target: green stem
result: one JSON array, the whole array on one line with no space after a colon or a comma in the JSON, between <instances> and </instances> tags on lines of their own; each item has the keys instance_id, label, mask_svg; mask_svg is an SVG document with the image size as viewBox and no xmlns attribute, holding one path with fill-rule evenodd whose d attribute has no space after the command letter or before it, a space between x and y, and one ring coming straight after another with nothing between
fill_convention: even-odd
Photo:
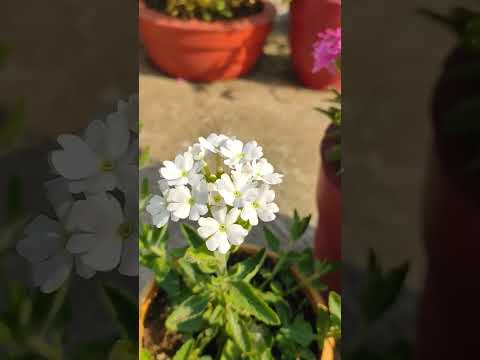
<instances>
[{"instance_id":1,"label":"green stem","mask_svg":"<svg viewBox=\"0 0 480 360\"><path fill-rule=\"evenodd\" d=\"M47 333L54 322L57 316L64 304L67 298L67 295L70 283L70 279L68 279L62 287L57 292L53 303L46 317L40 332L40 337L43 338Z\"/></svg>"}]
</instances>

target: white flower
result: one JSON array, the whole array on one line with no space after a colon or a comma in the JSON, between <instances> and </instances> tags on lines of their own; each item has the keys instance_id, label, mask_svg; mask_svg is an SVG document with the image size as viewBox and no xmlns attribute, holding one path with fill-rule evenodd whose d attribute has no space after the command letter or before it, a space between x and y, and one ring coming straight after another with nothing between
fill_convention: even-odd
<instances>
[{"instance_id":1,"label":"white flower","mask_svg":"<svg viewBox=\"0 0 480 360\"><path fill-rule=\"evenodd\" d=\"M207 151L201 144L194 144L194 145L189 147L188 152L191 153L192 156L195 161L201 161L205 158Z\"/></svg>"},{"instance_id":2,"label":"white flower","mask_svg":"<svg viewBox=\"0 0 480 360\"><path fill-rule=\"evenodd\" d=\"M218 207L224 207L226 204L222 196L218 191L216 183L208 183L208 205Z\"/></svg>"},{"instance_id":3,"label":"white flower","mask_svg":"<svg viewBox=\"0 0 480 360\"><path fill-rule=\"evenodd\" d=\"M71 272L75 266L78 275L84 278L91 278L96 272L84 263L79 257L76 257L67 251L66 244L71 234L66 224L73 201L70 194L65 191L66 187L62 187L62 182L57 180L47 183L48 195L49 199L54 199L53 205L58 219L54 220L44 215L37 216L33 221L26 226L25 231L25 237L18 242L16 248L18 253L32 263L34 285L39 286L42 292L46 293L50 293L60 288L70 275ZM54 188L56 185L60 185L57 192Z\"/></svg>"},{"instance_id":4,"label":"white flower","mask_svg":"<svg viewBox=\"0 0 480 360\"><path fill-rule=\"evenodd\" d=\"M168 222L170 218L170 213L167 209L167 203L164 197L159 195L154 195L149 201L148 205L146 206L146 210L152 217L152 223L159 228L165 226Z\"/></svg>"},{"instance_id":5,"label":"white flower","mask_svg":"<svg viewBox=\"0 0 480 360\"><path fill-rule=\"evenodd\" d=\"M255 196L250 202L246 203L241 212L241 218L246 221L249 221L251 225L255 226L258 225L258 218L265 222L273 221L276 217L276 215L279 211L277 204L273 203L275 196L275 192L266 185L262 185L260 189L255 189Z\"/></svg>"},{"instance_id":6,"label":"white flower","mask_svg":"<svg viewBox=\"0 0 480 360\"><path fill-rule=\"evenodd\" d=\"M252 190L255 189L250 177L240 172L233 171L231 176L224 174L218 179L216 183L218 192L221 194L226 204L237 208L241 208L247 200L248 202L252 195Z\"/></svg>"},{"instance_id":7,"label":"white flower","mask_svg":"<svg viewBox=\"0 0 480 360\"><path fill-rule=\"evenodd\" d=\"M92 194L108 191L118 188L122 188L125 181L136 173L137 168L135 164L138 147L135 141L130 142L130 135L127 119L121 117L115 113L107 116L106 122L95 120L89 125L85 133L85 140L78 136L67 134L58 137L58 143L62 146L62 150L53 151L50 157L51 162L55 170L63 177L70 181L70 191L77 193L82 192Z\"/></svg>"},{"instance_id":8,"label":"white flower","mask_svg":"<svg viewBox=\"0 0 480 360\"><path fill-rule=\"evenodd\" d=\"M219 152L221 146L223 146L225 142L229 140L230 139L226 136L221 134L219 135L212 133L207 138L201 137L198 139L200 144L203 148L203 149L208 150L213 153L215 153Z\"/></svg>"},{"instance_id":9,"label":"white flower","mask_svg":"<svg viewBox=\"0 0 480 360\"><path fill-rule=\"evenodd\" d=\"M179 186L169 191L167 200L168 202L167 210L171 212L175 216L180 219L184 219L188 218L193 221L198 221L199 217L208 213L207 201L208 203L208 193L206 184L202 184L195 187L191 190L185 186Z\"/></svg>"},{"instance_id":10,"label":"white flower","mask_svg":"<svg viewBox=\"0 0 480 360\"><path fill-rule=\"evenodd\" d=\"M129 125L129 129L133 132L138 134L139 128L139 117L138 113L139 103L139 99L137 94L133 94L129 97L128 101L120 100L117 103L117 111L118 115L127 119Z\"/></svg>"},{"instance_id":11,"label":"white flower","mask_svg":"<svg viewBox=\"0 0 480 360\"><path fill-rule=\"evenodd\" d=\"M252 176L253 180L262 181L268 184L272 185L276 185L282 182L283 175L274 172L274 168L264 157L258 161L254 160L250 163L243 166L242 171L251 176Z\"/></svg>"},{"instance_id":12,"label":"white flower","mask_svg":"<svg viewBox=\"0 0 480 360\"><path fill-rule=\"evenodd\" d=\"M259 159L263 156L263 150L261 146L259 146L255 140L244 145L242 141L238 140L228 140L221 148L221 153L225 158L224 163L229 166L233 168L237 166L245 163L251 161Z\"/></svg>"},{"instance_id":13,"label":"white flower","mask_svg":"<svg viewBox=\"0 0 480 360\"><path fill-rule=\"evenodd\" d=\"M105 193L89 197L85 200L81 200L74 203L69 220L69 227L74 230L76 234L71 236L67 243L67 248L70 253L78 255L85 264L98 271L108 271L112 270L118 266L121 259L124 242L132 236L136 236L134 225L137 221L125 218L119 203L114 197Z\"/></svg>"},{"instance_id":14,"label":"white flower","mask_svg":"<svg viewBox=\"0 0 480 360\"><path fill-rule=\"evenodd\" d=\"M175 186L186 185L190 183L195 185L201 179L201 175L199 174L197 170L194 166L194 160L192 154L187 152L183 155L179 155L175 158L175 162L169 161L164 161L164 167L160 171L163 178L167 180L170 186Z\"/></svg>"},{"instance_id":15,"label":"white flower","mask_svg":"<svg viewBox=\"0 0 480 360\"><path fill-rule=\"evenodd\" d=\"M233 208L227 214L227 207L212 210L213 218L199 218L199 224L200 226L198 230L199 235L205 239L207 248L211 251L218 251L222 254L226 254L232 245L241 245L248 233L248 231L238 224L235 224L240 214L240 210Z\"/></svg>"}]
</instances>

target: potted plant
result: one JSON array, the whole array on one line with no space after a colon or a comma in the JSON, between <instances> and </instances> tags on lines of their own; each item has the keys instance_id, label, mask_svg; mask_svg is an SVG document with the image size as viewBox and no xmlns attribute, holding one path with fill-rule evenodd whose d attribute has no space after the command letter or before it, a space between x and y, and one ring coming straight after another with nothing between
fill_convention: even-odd
<instances>
[{"instance_id":1,"label":"potted plant","mask_svg":"<svg viewBox=\"0 0 480 360\"><path fill-rule=\"evenodd\" d=\"M327 88L334 88L340 91L341 85L341 74L333 67L324 67L315 69L314 64L315 59L312 58L313 44L323 44L321 47L316 45L316 52L320 51L317 56L326 57L332 56L335 57L339 54L339 39L341 35L341 4L340 0L291 0L289 33L291 50L291 56L293 68L297 76L302 83L309 88L323 90Z\"/></svg>"},{"instance_id":2,"label":"potted plant","mask_svg":"<svg viewBox=\"0 0 480 360\"><path fill-rule=\"evenodd\" d=\"M264 43L272 28L272 23L276 13L274 6L266 0L139 0L139 20L140 34L147 53L155 65L171 76L193 81L212 81L236 78L249 72L255 64L262 53Z\"/></svg>"},{"instance_id":3,"label":"potted plant","mask_svg":"<svg viewBox=\"0 0 480 360\"><path fill-rule=\"evenodd\" d=\"M150 195L148 181L143 183L142 206L151 216L155 227L144 223L140 239L140 263L154 271L155 279L147 288L147 295L141 300L139 328L144 359L286 359L333 359L335 346L341 335L341 301L338 293L330 292L327 305L317 291L327 291L320 279L336 267L328 262L315 260L310 249L300 251L292 249L295 243L307 229L310 217L301 218L295 211L287 248L280 251L280 239L270 228L264 227L265 239L271 251L243 243L252 226L258 225L259 221L272 221L279 210L273 201L275 194L271 187L281 182L281 177L264 157L262 148L254 141L244 144L238 140L221 135L212 134L207 139L202 138L172 162L166 161L161 169L160 194ZM167 245L167 221L187 219L199 224L197 230L183 223L181 228L188 246L173 248Z\"/></svg>"},{"instance_id":4,"label":"potted plant","mask_svg":"<svg viewBox=\"0 0 480 360\"><path fill-rule=\"evenodd\" d=\"M479 303L477 274L477 259L476 254L480 249L479 241L480 195L478 184L480 179L480 124L478 120L480 116L480 25L480 13L458 8L453 10L448 17L424 10L423 13L449 27L458 35L459 41L448 57L439 80L434 89L432 105L432 121L434 137L432 157L427 178L425 205L425 237L428 261L426 285L422 303L419 334L420 338L417 357L420 359L475 358L479 350L473 332L480 320L477 312L470 312L467 317L444 310L458 305L458 294L469 294L462 297L462 309L474 309ZM462 329L463 335L456 338L454 345L445 328ZM445 293L445 284L449 284L447 293Z\"/></svg>"},{"instance_id":5,"label":"potted plant","mask_svg":"<svg viewBox=\"0 0 480 360\"><path fill-rule=\"evenodd\" d=\"M317 195L318 221L315 237L315 253L317 258L337 262L341 261L342 210L341 199L341 176L342 172L341 153L341 94L335 91L334 106L330 107L327 111L320 109L318 110L327 115L332 122L329 126L321 143L320 150L321 161L322 165L320 169L317 186ZM328 276L326 280L328 285L336 291L340 291L341 287L341 277L339 273L335 273Z\"/></svg>"}]
</instances>

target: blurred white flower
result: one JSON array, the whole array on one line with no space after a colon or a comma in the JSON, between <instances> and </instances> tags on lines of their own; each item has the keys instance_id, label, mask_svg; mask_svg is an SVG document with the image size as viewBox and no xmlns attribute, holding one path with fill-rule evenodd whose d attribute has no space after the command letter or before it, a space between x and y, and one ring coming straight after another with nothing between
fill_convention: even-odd
<instances>
[{"instance_id":1,"label":"blurred white flower","mask_svg":"<svg viewBox=\"0 0 480 360\"><path fill-rule=\"evenodd\" d=\"M275 198L275 192L266 185L262 185L260 189L256 189L254 198L249 202L246 203L241 212L241 218L246 221L249 221L250 224L255 226L258 225L258 218L265 222L269 222L274 220L277 216L275 214L279 212L278 206L273 202Z\"/></svg>"},{"instance_id":2,"label":"blurred white flower","mask_svg":"<svg viewBox=\"0 0 480 360\"><path fill-rule=\"evenodd\" d=\"M240 214L240 209L232 208L227 214L227 207L212 210L213 218L199 218L199 224L200 226L198 230L199 235L205 239L207 248L211 251L218 251L222 254L226 254L232 245L240 245L244 242L244 238L248 235L248 231L241 226L242 225L235 224Z\"/></svg>"},{"instance_id":3,"label":"blurred white flower","mask_svg":"<svg viewBox=\"0 0 480 360\"><path fill-rule=\"evenodd\" d=\"M218 191L222 196L226 204L234 207L239 208L243 207L245 202L248 202L254 194L253 191L255 188L252 182L250 177L240 172L232 172L232 175L223 174L220 179L218 179L216 183Z\"/></svg>"},{"instance_id":4,"label":"blurred white flower","mask_svg":"<svg viewBox=\"0 0 480 360\"><path fill-rule=\"evenodd\" d=\"M139 103L139 99L137 94L134 94L129 97L128 101L120 100L117 103L117 113L122 117L126 118L128 122L128 126L131 131L138 134L139 130L139 117L138 113Z\"/></svg>"},{"instance_id":5,"label":"blurred white flower","mask_svg":"<svg viewBox=\"0 0 480 360\"><path fill-rule=\"evenodd\" d=\"M107 116L106 121L94 120L88 127L85 133L85 139L75 135L66 134L58 137L58 143L62 146L62 150L53 151L50 157L51 162L55 170L63 177L70 181L70 191L74 193L82 193L93 194L111 190L118 188L122 189L126 180L134 175L137 170L136 159L138 146L136 142L131 142L127 119L115 113Z\"/></svg>"},{"instance_id":6,"label":"blurred white flower","mask_svg":"<svg viewBox=\"0 0 480 360\"><path fill-rule=\"evenodd\" d=\"M252 141L244 145L242 141L238 140L227 140L221 148L221 153L225 158L224 163L232 168L245 163L251 161L259 159L263 156L263 151L262 147L258 145L256 141Z\"/></svg>"},{"instance_id":7,"label":"blurred white flower","mask_svg":"<svg viewBox=\"0 0 480 360\"><path fill-rule=\"evenodd\" d=\"M120 262L124 242L132 236L138 236L138 231L134 227L139 219L127 219L124 214L118 200L109 194L104 193L88 197L84 200L76 201L72 207L71 213L69 219L69 227L75 231L75 234L69 237L67 244L67 250L71 253L79 256L83 263L98 271L110 271L116 268Z\"/></svg>"},{"instance_id":8,"label":"blurred white flower","mask_svg":"<svg viewBox=\"0 0 480 360\"><path fill-rule=\"evenodd\" d=\"M164 197L159 195L154 195L149 201L148 205L146 206L146 210L152 217L152 223L159 228L165 226L168 222L170 218L170 213L167 209L167 203Z\"/></svg>"},{"instance_id":9,"label":"blurred white flower","mask_svg":"<svg viewBox=\"0 0 480 360\"><path fill-rule=\"evenodd\" d=\"M73 235L67 225L67 221L73 202L71 195L60 186L58 191L54 190L55 184L62 185L62 183L57 180L46 184L49 195L49 199L53 199L52 204L58 219L53 219L43 215L38 216L25 227L25 237L19 240L16 246L17 251L21 256L26 258L32 265L34 285L40 287L41 291L45 293L50 293L60 288L70 275L71 272L75 266L78 275L84 278L91 278L96 272L87 265L83 263L82 259L74 256L66 250L66 244L69 238Z\"/></svg>"},{"instance_id":10,"label":"blurred white flower","mask_svg":"<svg viewBox=\"0 0 480 360\"><path fill-rule=\"evenodd\" d=\"M171 212L175 216L180 219L184 219L188 218L193 221L198 221L199 218L208 212L207 201L208 203L208 193L206 184L201 184L192 188L192 191L185 186L179 186L169 191L168 196L168 203L167 210Z\"/></svg>"}]
</instances>

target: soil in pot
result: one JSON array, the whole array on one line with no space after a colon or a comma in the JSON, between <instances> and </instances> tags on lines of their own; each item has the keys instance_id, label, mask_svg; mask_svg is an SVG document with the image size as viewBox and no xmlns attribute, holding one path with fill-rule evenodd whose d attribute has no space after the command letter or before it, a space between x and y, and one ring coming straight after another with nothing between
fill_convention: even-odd
<instances>
[{"instance_id":1,"label":"soil in pot","mask_svg":"<svg viewBox=\"0 0 480 360\"><path fill-rule=\"evenodd\" d=\"M153 298L152 302L146 315L144 323L143 346L153 355L154 359L159 360L163 359L166 360L171 359L182 344L182 335L177 333L167 333L164 325L165 321L168 316L168 307L166 294L162 290L158 290Z\"/></svg>"},{"instance_id":2,"label":"soil in pot","mask_svg":"<svg viewBox=\"0 0 480 360\"><path fill-rule=\"evenodd\" d=\"M232 14L231 19L237 19L251 16L257 14L261 12L263 8L263 4L260 2L255 2L252 4L249 2L242 6L232 8ZM151 9L162 13L166 15L171 15L166 11L167 7L167 0L144 0L147 7ZM178 7L178 13L175 17L180 19L187 20L192 18L190 14L182 7ZM229 20L226 17L219 15L212 14L209 21L224 20ZM193 18L200 20L204 20L204 16L199 8L195 13Z\"/></svg>"}]
</instances>

